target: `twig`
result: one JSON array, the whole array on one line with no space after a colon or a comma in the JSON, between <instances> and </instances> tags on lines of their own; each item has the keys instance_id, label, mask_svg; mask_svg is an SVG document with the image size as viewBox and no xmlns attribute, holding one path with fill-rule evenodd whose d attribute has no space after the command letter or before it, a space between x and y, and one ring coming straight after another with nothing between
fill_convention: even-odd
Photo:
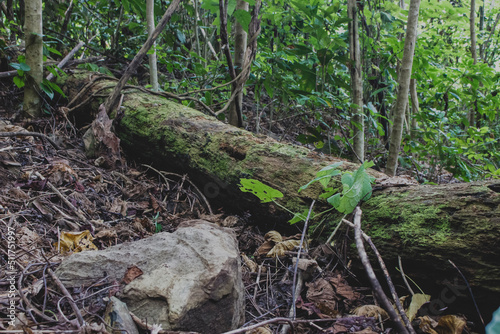
<instances>
[{"instance_id":1,"label":"twig","mask_svg":"<svg viewBox=\"0 0 500 334\"><path fill-rule=\"evenodd\" d=\"M74 55L85 43L81 41L80 41L57 65L57 68L62 69ZM46 80L50 81L51 80L55 77L54 76L51 72L46 78Z\"/></svg>"},{"instance_id":2,"label":"twig","mask_svg":"<svg viewBox=\"0 0 500 334\"><path fill-rule=\"evenodd\" d=\"M484 327L486 326L479 309L473 294L470 286L466 278L461 271L452 261L448 259L449 263L455 268L462 277L467 286L477 312L480 319Z\"/></svg>"},{"instance_id":3,"label":"twig","mask_svg":"<svg viewBox=\"0 0 500 334\"><path fill-rule=\"evenodd\" d=\"M407 328L411 334L416 334L409 320L397 294L394 286L387 269L386 265L376 247L368 235L361 231L362 236L367 242L370 246L375 254L379 262L379 264L384 273L385 277L394 301L396 305L397 309ZM356 228L354 224L344 219L342 221L352 227Z\"/></svg>"},{"instance_id":4,"label":"twig","mask_svg":"<svg viewBox=\"0 0 500 334\"><path fill-rule=\"evenodd\" d=\"M297 294L295 290L296 276L297 276L298 266L300 259L301 252L305 237L305 236L307 229L308 224L312 210L315 203L314 199L311 204L307 215L302 233L297 256L296 264L295 264L293 281L292 290L293 294L292 303L293 314L292 319L295 320L296 314L296 308L295 306Z\"/></svg>"},{"instance_id":5,"label":"twig","mask_svg":"<svg viewBox=\"0 0 500 334\"><path fill-rule=\"evenodd\" d=\"M250 330L269 324L274 323L281 323L285 322L289 324L290 325L292 330L292 334L294 333L293 328L293 321L288 318L283 317L279 317L277 318L269 319L253 325L237 329L230 331L222 333L225 334L234 334L243 333Z\"/></svg>"},{"instance_id":6,"label":"twig","mask_svg":"<svg viewBox=\"0 0 500 334\"><path fill-rule=\"evenodd\" d=\"M90 224L90 223L86 217L82 214L80 210L75 207L50 181L47 180L46 184L48 185L51 190L55 192L60 199L78 216L79 220L80 219L85 223ZM35 175L39 177L42 180L46 179L39 172L35 172ZM81 226L81 224L77 222L74 222L78 225Z\"/></svg>"},{"instance_id":7,"label":"twig","mask_svg":"<svg viewBox=\"0 0 500 334\"><path fill-rule=\"evenodd\" d=\"M23 278L24 272L25 272L32 266L45 264L43 263L32 263L34 264L29 264L23 272L21 272L17 283L18 288L18 292L21 298L25 304L27 309L27 310L31 310L36 314L46 321L52 322L56 322L58 321L46 315L33 306L29 300L26 297L23 292L23 290L21 285Z\"/></svg>"},{"instance_id":8,"label":"twig","mask_svg":"<svg viewBox=\"0 0 500 334\"><path fill-rule=\"evenodd\" d=\"M209 203L207 199L198 187L188 178L187 177L186 181L191 184L191 185L198 193L202 198L206 205L210 215L213 215L213 212ZM141 165L151 169L156 172L163 177L165 181L169 180L165 178L164 175L172 175L176 176L180 178L184 178L181 175L169 172L160 171L149 165L143 164Z\"/></svg>"},{"instance_id":9,"label":"twig","mask_svg":"<svg viewBox=\"0 0 500 334\"><path fill-rule=\"evenodd\" d=\"M398 254L398 261L400 272L402 276L404 282L407 288L413 297L414 293L415 294L408 282L406 278L406 276L404 272L402 264L401 258Z\"/></svg>"},{"instance_id":10,"label":"twig","mask_svg":"<svg viewBox=\"0 0 500 334\"><path fill-rule=\"evenodd\" d=\"M354 221L354 227L356 247L357 247L359 256L367 274L373 289L378 297L381 303L395 325L398 333L408 334L408 330L403 324L391 304L384 292L372 268L365 250L362 239L361 222L361 214L362 212L358 205L355 210Z\"/></svg>"},{"instance_id":11,"label":"twig","mask_svg":"<svg viewBox=\"0 0 500 334\"><path fill-rule=\"evenodd\" d=\"M39 137L44 139L48 141L56 150L60 150L60 147L51 139L46 135L41 133L35 132L0 132L0 137L9 137L28 136Z\"/></svg>"},{"instance_id":12,"label":"twig","mask_svg":"<svg viewBox=\"0 0 500 334\"><path fill-rule=\"evenodd\" d=\"M80 311L72 297L66 288L60 280L50 268L48 268L47 271L52 278L68 300L70 304L71 307L75 313L79 323L78 327L84 326L85 322Z\"/></svg>"}]
</instances>

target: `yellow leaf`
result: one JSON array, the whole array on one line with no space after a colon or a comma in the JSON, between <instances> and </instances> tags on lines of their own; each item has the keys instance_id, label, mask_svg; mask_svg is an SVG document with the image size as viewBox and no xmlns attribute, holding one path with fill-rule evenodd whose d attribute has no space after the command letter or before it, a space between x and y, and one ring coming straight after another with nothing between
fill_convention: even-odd
<instances>
[{"instance_id":1,"label":"yellow leaf","mask_svg":"<svg viewBox=\"0 0 500 334\"><path fill-rule=\"evenodd\" d=\"M80 252L86 250L96 250L98 249L92 242L94 239L88 230L80 232L61 232L59 244L58 242L53 245L63 253L68 252Z\"/></svg>"}]
</instances>

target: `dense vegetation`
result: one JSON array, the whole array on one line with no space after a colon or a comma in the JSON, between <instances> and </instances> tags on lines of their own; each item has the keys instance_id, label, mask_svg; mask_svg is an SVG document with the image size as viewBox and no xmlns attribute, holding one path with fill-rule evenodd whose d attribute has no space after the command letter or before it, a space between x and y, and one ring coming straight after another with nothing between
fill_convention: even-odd
<instances>
[{"instance_id":1,"label":"dense vegetation","mask_svg":"<svg viewBox=\"0 0 500 334\"><path fill-rule=\"evenodd\" d=\"M499 51L499 33L500 6L485 1L472 8L469 0L448 1L428 0L421 3L412 75L413 92L407 110L399 164L422 182L443 182L444 170L463 181L500 176L500 96ZM293 139L327 153L351 157L354 130L351 99L349 45L347 5L345 0L325 0L293 1L271 0L263 3L259 13L261 29L258 39L258 47L245 88L244 118L248 127L257 132L277 132L280 120L291 120L303 126ZM99 55L107 57L107 67L89 62L78 66L118 76L144 43L148 35L146 28L146 3L138 0L106 1L97 0L67 1L44 0L43 5L44 56L48 59L59 59L81 40L87 44L77 56L81 58ZM230 86L209 90L231 80L221 45L221 13L218 0L201 1L183 1L156 42L160 89L177 94L188 93L214 110L220 110L230 95ZM402 58L408 12L404 3L365 0L357 3L362 64L363 104L366 160L373 160L379 168L385 167L394 104L398 91L397 80ZM24 17L24 1L3 1L0 23L0 55L5 61L1 71L17 69L19 74L12 81L21 89L29 71L22 53L11 51L22 48ZM227 1L229 41L232 49L234 45L231 35L236 22L248 30L251 12L236 8L236 0ZM52 99L60 89L55 85L45 81L41 88L47 96L44 111L51 113L55 103ZM138 71L135 83L148 85L148 62L144 59L143 67ZM169 2L157 0L154 5L156 22L161 18ZM182 102L196 107L197 103L191 100ZM249 0L250 11L256 0Z\"/></svg>"}]
</instances>

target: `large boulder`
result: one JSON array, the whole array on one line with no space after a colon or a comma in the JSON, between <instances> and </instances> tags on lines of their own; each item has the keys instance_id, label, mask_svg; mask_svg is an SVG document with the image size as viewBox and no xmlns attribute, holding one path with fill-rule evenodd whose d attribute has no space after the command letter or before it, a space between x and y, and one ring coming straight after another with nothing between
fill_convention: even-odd
<instances>
[{"instance_id":1,"label":"large boulder","mask_svg":"<svg viewBox=\"0 0 500 334\"><path fill-rule=\"evenodd\" d=\"M118 297L126 303L130 311L149 324L158 323L168 330L195 331L205 333L219 333L235 329L244 322L244 288L241 276L239 253L236 239L232 231L202 220L192 220L181 224L174 233L159 233L149 238L133 242L128 242L99 251L89 251L73 254L61 263L56 273L63 283L70 288L88 284L107 276L112 280L121 280L129 267L136 266L144 273L128 284Z\"/></svg>"}]
</instances>

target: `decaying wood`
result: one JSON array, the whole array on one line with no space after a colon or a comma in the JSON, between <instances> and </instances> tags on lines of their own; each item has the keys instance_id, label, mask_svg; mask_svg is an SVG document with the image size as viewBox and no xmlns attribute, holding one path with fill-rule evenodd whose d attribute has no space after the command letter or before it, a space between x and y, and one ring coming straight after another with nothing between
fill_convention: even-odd
<instances>
[{"instance_id":1,"label":"decaying wood","mask_svg":"<svg viewBox=\"0 0 500 334\"><path fill-rule=\"evenodd\" d=\"M239 214L250 212L252 220L269 230L286 226L286 221L291 218L290 214L272 203L260 204L253 194L240 192L238 185L240 178L254 178L279 190L285 195L279 202L294 212L302 212L320 192L319 185L298 193L298 188L313 179L318 170L340 160L313 152L305 148L286 144L227 125L210 116L160 97L143 92L125 90L121 119L115 122L115 129L128 156L160 169L188 174L214 207ZM453 300L468 300L467 291L460 291L461 281L447 259L453 260L469 279L478 300L494 300L493 296L500 297L500 197L495 182L477 182L473 183L418 186L401 179L390 178L372 169L369 173L377 178L373 197L363 204L363 230L372 237L389 268L396 268L398 255L403 259L406 274L413 279L423 279L433 282L428 289L452 288L460 292L447 299L445 307ZM95 114L105 97L91 97L87 103L74 110L74 118L84 120ZM68 77L65 86L66 92L71 100L90 79L88 72ZM115 83L110 80L95 80L85 97ZM351 171L357 169L359 165L345 161L340 168ZM316 213L329 206L323 201L317 201ZM324 226L339 221L339 216L326 219ZM323 236L328 237L326 226Z\"/></svg>"}]
</instances>

